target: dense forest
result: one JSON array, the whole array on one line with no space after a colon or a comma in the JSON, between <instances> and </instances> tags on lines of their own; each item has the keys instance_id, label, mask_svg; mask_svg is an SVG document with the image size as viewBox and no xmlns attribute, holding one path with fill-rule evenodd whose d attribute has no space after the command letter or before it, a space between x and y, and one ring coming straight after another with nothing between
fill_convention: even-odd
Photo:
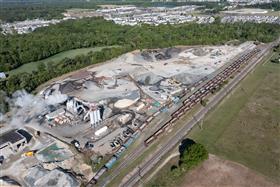
<instances>
[{"instance_id":1,"label":"dense forest","mask_svg":"<svg viewBox=\"0 0 280 187\"><path fill-rule=\"evenodd\" d=\"M3 8L1 8L0 15L0 19L7 22L22 21L28 19L32 19L41 18L49 20L50 19L58 18L62 18L63 17L62 12L64 12L64 8L58 7L44 6L44 7L36 5L30 5L28 6L18 6L14 7L6 6Z\"/></svg>"},{"instance_id":2,"label":"dense forest","mask_svg":"<svg viewBox=\"0 0 280 187\"><path fill-rule=\"evenodd\" d=\"M42 18L47 19L58 18L62 18L63 16L61 13L65 10L58 7L54 8L52 8L48 6L44 6L44 7L36 5L30 5L28 6L15 6L17 7L8 6L2 7L0 13L0 19L7 22L22 21L28 19Z\"/></svg>"},{"instance_id":3,"label":"dense forest","mask_svg":"<svg viewBox=\"0 0 280 187\"><path fill-rule=\"evenodd\" d=\"M119 5L128 4L147 7L152 6L164 6L171 7L175 6L194 5L203 6L202 10L203 9L207 9L206 13L217 13L222 10L224 6L229 5L229 4L226 0L222 0L218 3L214 2L191 2L193 1L185 2L159 1L141 0L128 0L124 1L120 0L96 0L94 1L78 0L25 0L14 1L2 0L0 3L1 10L0 13L0 20L7 22L22 21L28 19L40 18L45 19L62 18L62 13L71 8L78 8L97 9L98 5L105 4L115 4ZM276 0L270 3L248 5L244 7L251 8L260 8L269 9L280 10L280 3ZM243 6L238 7L243 9Z\"/></svg>"},{"instance_id":4,"label":"dense forest","mask_svg":"<svg viewBox=\"0 0 280 187\"><path fill-rule=\"evenodd\" d=\"M48 27L38 29L33 33L21 35L16 35L0 36L0 41L1 45L0 52L0 71L8 71L18 67L23 64L42 59L66 50L85 47L120 45L128 45L133 48L149 48L166 47L176 45L214 44L222 43L230 40L237 39L242 41L251 40L257 40L263 42L269 42L276 38L280 32L280 25L246 23L224 24L219 23L209 24L183 24L174 26L170 25L150 26L152 25L132 26L125 26L117 25L110 21L106 21L101 18L89 18L78 20L69 20L56 25L52 25Z\"/></svg>"},{"instance_id":5,"label":"dense forest","mask_svg":"<svg viewBox=\"0 0 280 187\"><path fill-rule=\"evenodd\" d=\"M46 1L42 0L36 0L34 1L8 1L0 2L1 11L0 12L0 20L7 22L22 21L28 19L33 19L37 18L48 19L61 18L63 17L62 13L67 9L74 8L93 8L93 9L97 8L96 3L97 2L90 2L79 0L74 1L60 0L50 0Z\"/></svg>"},{"instance_id":6,"label":"dense forest","mask_svg":"<svg viewBox=\"0 0 280 187\"><path fill-rule=\"evenodd\" d=\"M77 56L73 59L65 58L60 62L54 65L52 63L48 63L47 66L42 63L38 66L38 71L34 71L31 73L21 73L17 75L13 75L6 79L0 81L0 90L4 91L7 93L12 94L17 90L24 89L28 92L32 91L39 85L53 78L58 76L69 72L75 70L88 66L92 64L102 62L118 56L130 50L130 48L120 47L116 47L114 48L105 48L100 51L96 52L91 52L86 55L81 55Z\"/></svg>"},{"instance_id":7,"label":"dense forest","mask_svg":"<svg viewBox=\"0 0 280 187\"><path fill-rule=\"evenodd\" d=\"M153 6L166 6L170 7L188 5L192 4L204 6L205 8L212 9L216 9L216 7L223 7L224 3L221 4L208 2L153 2L149 0L129 0L125 1L119 0L97 0L93 1L77 0L74 1L70 0L38 0L12 1L8 1L2 0L0 3L1 10L0 13L0 20L7 22L22 21L28 19L33 19L37 18L46 19L62 18L63 17L62 13L68 9L75 8L79 8L94 9L98 8L98 5L105 4L114 4L118 5L129 4L133 5L146 7Z\"/></svg>"}]
</instances>

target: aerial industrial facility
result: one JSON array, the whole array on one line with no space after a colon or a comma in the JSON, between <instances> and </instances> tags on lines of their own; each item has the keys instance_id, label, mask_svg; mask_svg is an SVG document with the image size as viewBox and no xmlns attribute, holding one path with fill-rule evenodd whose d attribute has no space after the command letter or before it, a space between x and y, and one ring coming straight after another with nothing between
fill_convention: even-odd
<instances>
[{"instance_id":1,"label":"aerial industrial facility","mask_svg":"<svg viewBox=\"0 0 280 187\"><path fill-rule=\"evenodd\" d=\"M275 68L280 61L279 32L280 19L279 8L275 0L225 0L160 1L130 2L126 6L124 2L91 1L63 2L57 1L47 2L13 3L0 0L4 7L0 22L1 39L0 54L0 110L0 186L70 187L115 186L126 187L148 185L154 177L159 185L170 186L184 177L189 168L194 168L185 157L200 157L200 163L207 157L207 149L213 154L224 153L240 157L246 173L243 177L247 180L250 167L258 172L277 177L278 172L276 151L263 145L273 145L275 130L279 125L275 117L277 86ZM204 168L210 168L210 173L223 173L217 181L224 184L227 167L221 170L222 165L213 162L216 168L207 165L198 168L200 176L208 176ZM270 169L252 156L268 150L273 154L259 157L270 161ZM262 85L270 80L272 87L267 88ZM262 137L256 142L248 142L256 137ZM251 131L258 125L258 134ZM245 154L248 147L252 148L249 155ZM240 176L231 171L239 181ZM190 146L188 138L194 139ZM202 183L195 173L194 178ZM260 97L259 92L267 93ZM167 184L162 179L168 179Z\"/></svg>"},{"instance_id":2,"label":"aerial industrial facility","mask_svg":"<svg viewBox=\"0 0 280 187\"><path fill-rule=\"evenodd\" d=\"M54 107L44 116L45 120L40 121L45 129L63 140L68 142L75 141L79 142L79 148L83 149L88 142L92 142L94 146L91 150L101 154L107 154L111 153L128 139L130 135L144 123L151 116L161 111L171 102L176 103L179 99L180 94L190 92L195 89L197 83L201 82L210 78L214 72L225 65L229 61L244 50L251 50L256 46L251 42L247 42L237 47L233 46L201 47L182 47L154 50L136 51L125 54L102 65L78 72L65 79L53 83L41 92L41 96L46 98L57 95L68 95L58 106ZM90 133L83 131L90 127ZM63 128L71 129L64 132ZM59 127L60 131L56 130Z\"/></svg>"},{"instance_id":3,"label":"aerial industrial facility","mask_svg":"<svg viewBox=\"0 0 280 187\"><path fill-rule=\"evenodd\" d=\"M19 167L18 172L24 173L21 178L15 178L18 182L30 185L38 184L43 185L49 182L43 175L47 175L54 179L56 175L64 176L56 180L58 184L63 184L73 186L79 186L81 181L95 181L105 172L110 169L127 148L140 136L145 138L146 145L148 145L181 116L225 80L253 55L259 52L254 42L246 42L239 45L177 47L162 49L137 50L120 56L105 63L97 65L72 73L62 79L54 81L47 86L34 98L30 99L30 105L37 106L16 115L23 116L22 127L29 129L29 135L22 130L7 131L1 135L1 152L7 149L12 150L10 155L4 155L3 172L15 177L13 167L16 163ZM98 163L93 171L83 160L80 155L74 152L82 153L94 163ZM159 116L169 122L158 124L155 119ZM147 128L155 129L146 133L142 133ZM8 160L17 160L12 165ZM39 173L37 177L32 176L34 172ZM165 115L168 111L171 115ZM69 147L75 147L74 151ZM17 135L8 136L12 133ZM24 155L19 157L19 153Z\"/></svg>"}]
</instances>

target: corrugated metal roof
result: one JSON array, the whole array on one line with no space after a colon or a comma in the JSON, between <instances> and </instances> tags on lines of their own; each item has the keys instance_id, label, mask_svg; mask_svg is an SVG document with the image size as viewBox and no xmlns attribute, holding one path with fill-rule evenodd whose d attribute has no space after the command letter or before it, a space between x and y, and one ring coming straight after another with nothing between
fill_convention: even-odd
<instances>
[{"instance_id":1,"label":"corrugated metal roof","mask_svg":"<svg viewBox=\"0 0 280 187\"><path fill-rule=\"evenodd\" d=\"M14 130L7 132L1 135L0 138L0 146L9 142L13 144L23 139L25 139L25 137L23 136L15 130Z\"/></svg>"}]
</instances>

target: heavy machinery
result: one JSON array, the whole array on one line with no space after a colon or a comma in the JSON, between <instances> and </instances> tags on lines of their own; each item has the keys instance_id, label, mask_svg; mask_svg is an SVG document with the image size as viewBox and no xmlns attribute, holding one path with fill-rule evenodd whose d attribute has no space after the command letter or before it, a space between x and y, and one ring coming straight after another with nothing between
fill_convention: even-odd
<instances>
[{"instance_id":1,"label":"heavy machinery","mask_svg":"<svg viewBox=\"0 0 280 187\"><path fill-rule=\"evenodd\" d=\"M37 151L38 150L30 150L32 151L28 151L23 154L25 157L33 157Z\"/></svg>"}]
</instances>

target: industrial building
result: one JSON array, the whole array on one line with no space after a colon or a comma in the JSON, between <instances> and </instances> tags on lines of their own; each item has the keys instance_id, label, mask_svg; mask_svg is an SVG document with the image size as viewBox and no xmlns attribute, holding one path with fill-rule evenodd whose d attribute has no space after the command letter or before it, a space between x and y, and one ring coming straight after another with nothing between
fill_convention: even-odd
<instances>
[{"instance_id":1,"label":"industrial building","mask_svg":"<svg viewBox=\"0 0 280 187\"><path fill-rule=\"evenodd\" d=\"M162 49L137 50L122 55L105 63L74 73L63 79L51 83L42 90L38 96L42 106L41 112L32 113L34 107L23 115L25 119L28 115L25 125L30 127L36 131L39 131L46 136L40 140L45 146L33 146L29 149L38 149L31 159L24 164L30 163L29 167L39 172L40 169L34 167L43 162L43 168L52 172L45 172L52 176L57 173L65 176L61 182L73 186L78 185L73 178L58 171L56 167L73 168L71 161L78 151L85 156L100 158L104 166L95 171L96 175L91 172L87 174L77 167L73 173L81 173L89 178L97 180L100 175L110 169L136 139L141 135L147 146L169 128L178 119L214 89L240 66L239 62L233 63L235 58L245 51L253 51L257 46L252 42L246 42L237 46L232 45L214 46L194 46L190 47L184 46ZM1 135L1 149L5 152L15 152L24 147L30 140L18 130L14 130ZM27 173L26 178L20 180L30 184L47 184L46 178L42 177L34 183L31 173ZM68 148L72 145L76 150ZM49 141L55 137L56 141ZM162 119L164 123L158 123Z\"/></svg>"},{"instance_id":2,"label":"industrial building","mask_svg":"<svg viewBox=\"0 0 280 187\"><path fill-rule=\"evenodd\" d=\"M140 136L147 147L161 135L169 130L172 125L196 104L198 103L214 90L243 64L255 54L259 52L254 42L246 42L236 46L232 45L214 46L194 46L190 47L184 46L162 49L137 50L120 56L105 63L72 74L60 80L51 83L42 90L38 96L42 105L42 112L32 113L34 106L30 112L23 113L24 119L27 115L29 119L24 124L43 135L34 137L37 145L32 145L27 152L32 154L22 153L24 176L18 181L31 185L46 185L49 181L56 180L58 185L79 186L81 181L86 178L78 178L82 175L86 177L87 183L90 179L98 180L101 175L113 166L135 140ZM26 136L25 131L16 129L2 134L0 141L1 153L16 153L27 145L32 136ZM72 163L85 162L80 158L75 157L81 153L92 161L98 159L98 163L104 163L103 167L98 164L96 171L88 170L92 172L84 172L89 167L77 168ZM244 51L249 52L236 60ZM71 145L77 149L70 149ZM64 167L64 171L57 169ZM51 103L50 100L57 100ZM32 150L37 150L35 154ZM57 179L57 175L62 176ZM75 177L71 176L74 172Z\"/></svg>"},{"instance_id":3,"label":"industrial building","mask_svg":"<svg viewBox=\"0 0 280 187\"><path fill-rule=\"evenodd\" d=\"M32 136L26 131L22 129L18 130L12 130L4 133L0 135L0 155L3 155L11 152L15 153L22 149L29 143L32 138Z\"/></svg>"}]
</instances>

